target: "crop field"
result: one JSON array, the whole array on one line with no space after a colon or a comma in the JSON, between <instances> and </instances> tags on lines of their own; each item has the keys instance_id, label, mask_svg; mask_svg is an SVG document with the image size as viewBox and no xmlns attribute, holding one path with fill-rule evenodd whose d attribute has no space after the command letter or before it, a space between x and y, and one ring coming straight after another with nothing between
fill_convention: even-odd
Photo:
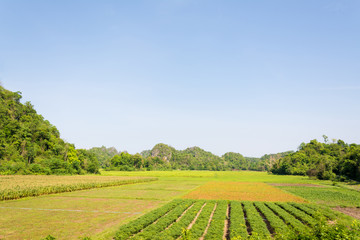
<instances>
[{"instance_id":1,"label":"crop field","mask_svg":"<svg viewBox=\"0 0 360 240\"><path fill-rule=\"evenodd\" d=\"M65 192L17 199L0 201L0 239L41 239L50 234L58 239L80 239L87 236L94 240L117 239L146 239L150 236L155 239L177 239L182 237L189 239L235 239L239 236L260 235L259 239L275 236L280 233L295 233L311 229L321 215L328 220L335 219L349 225L354 219L324 206L352 206L359 199L360 193L354 190L336 186L332 186L332 182L315 180L300 176L276 176L261 172L251 172L245 171L235 172L185 171L141 172L104 172L99 176L1 176L0 189L14 190L49 186L70 185L130 180L133 184L81 190L71 189ZM342 203L334 196L339 191L348 196ZM134 180L149 179L141 183ZM323 193L334 191L332 196Z\"/></svg>"},{"instance_id":2,"label":"crop field","mask_svg":"<svg viewBox=\"0 0 360 240\"><path fill-rule=\"evenodd\" d=\"M359 191L353 190L348 189L334 186L335 187L315 187L293 186L278 186L278 188L297 195L309 200L315 203L327 205L331 207L339 206L350 207L360 207L360 195Z\"/></svg>"},{"instance_id":3,"label":"crop field","mask_svg":"<svg viewBox=\"0 0 360 240\"><path fill-rule=\"evenodd\" d=\"M292 194L286 193L279 189L264 183L254 182L246 183L248 182L223 182L217 181L215 182L209 182L199 187L193 191L188 194L184 196L184 198L195 199L231 200L252 201L264 201L295 202L308 202L304 199L299 197Z\"/></svg>"},{"instance_id":4,"label":"crop field","mask_svg":"<svg viewBox=\"0 0 360 240\"><path fill-rule=\"evenodd\" d=\"M300 232L307 231L313 227L319 222L319 218L323 217L329 220L339 219L341 216L329 209L322 208L316 205L295 203L252 202L228 201L220 200L216 201L212 200L208 200L176 199L166 205L136 219L136 220L122 226L115 235L115 240L136 239L142 239L146 240L155 239L177 239L186 235L192 239L234 239L245 238L250 235L257 235L262 239L271 237L278 234L283 235Z\"/></svg>"},{"instance_id":5,"label":"crop field","mask_svg":"<svg viewBox=\"0 0 360 240\"><path fill-rule=\"evenodd\" d=\"M12 240L19 239L41 239L49 235L56 237L56 239L79 239L79 237L89 236L93 239L111 239L119 226L148 212L159 207L197 187L202 183L192 180L174 183L173 181L161 180L155 181L117 186L84 190L26 198L14 200L0 201L0 239Z\"/></svg>"},{"instance_id":6,"label":"crop field","mask_svg":"<svg viewBox=\"0 0 360 240\"><path fill-rule=\"evenodd\" d=\"M79 190L112 186L123 185L157 180L157 178L141 177L108 176L76 176L32 175L14 175L6 176L0 176L0 200L7 200L55 193L68 192Z\"/></svg>"}]
</instances>

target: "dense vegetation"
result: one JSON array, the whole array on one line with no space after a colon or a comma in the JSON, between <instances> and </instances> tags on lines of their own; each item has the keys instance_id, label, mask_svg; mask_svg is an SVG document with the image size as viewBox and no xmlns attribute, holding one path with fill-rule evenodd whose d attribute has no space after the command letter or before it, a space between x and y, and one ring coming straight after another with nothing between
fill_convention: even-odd
<instances>
[{"instance_id":1,"label":"dense vegetation","mask_svg":"<svg viewBox=\"0 0 360 240\"><path fill-rule=\"evenodd\" d=\"M0 201L23 198L56 193L69 192L80 190L113 186L116 186L154 181L158 178L144 177L107 177L94 175L80 176L38 176L0 176Z\"/></svg>"},{"instance_id":2,"label":"dense vegetation","mask_svg":"<svg viewBox=\"0 0 360 240\"><path fill-rule=\"evenodd\" d=\"M105 169L110 170L120 170L124 171L139 170L169 170L173 169L186 170L210 170L214 171L235 170L250 170L265 171L270 169L275 160L290 153L290 152L266 155L261 158L251 158L245 157L239 153L229 152L220 157L204 150L198 147L191 147L184 150L177 150L172 147L162 143L161 143L154 146L152 150L148 150L144 151L139 154L132 155L126 152L123 152L112 157L110 161L110 166Z\"/></svg>"},{"instance_id":3,"label":"dense vegetation","mask_svg":"<svg viewBox=\"0 0 360 240\"><path fill-rule=\"evenodd\" d=\"M110 166L111 164L110 162L111 158L120 153L117 149L113 147L107 148L104 146L100 147L94 147L86 151L90 154L93 154L97 159L99 163L101 168L105 168Z\"/></svg>"},{"instance_id":4,"label":"dense vegetation","mask_svg":"<svg viewBox=\"0 0 360 240\"><path fill-rule=\"evenodd\" d=\"M324 136L325 143L318 142L317 140L313 140L306 144L302 143L299 147L298 151L290 154L278 160L271 168L271 172L275 174L307 175L319 178L320 179L338 179L342 180L349 179L360 181L360 145L354 144L347 144L341 140L335 140L331 143L328 143L328 138Z\"/></svg>"},{"instance_id":5,"label":"dense vegetation","mask_svg":"<svg viewBox=\"0 0 360 240\"><path fill-rule=\"evenodd\" d=\"M52 125L40 115L36 111L29 101L23 104L20 101L22 97L20 92L12 92L0 86L0 174L80 174L88 172L93 173L98 173L99 165L96 157L85 150L76 150L74 145L67 143L60 138L60 134L56 127Z\"/></svg>"},{"instance_id":6,"label":"dense vegetation","mask_svg":"<svg viewBox=\"0 0 360 240\"><path fill-rule=\"evenodd\" d=\"M344 216L335 212L330 209L311 204L260 202L245 202L219 200L215 201L197 200L186 200L176 199L164 206L144 215L133 221L120 227L120 228L113 238L117 240L134 239L177 239L181 237L183 239L220 239L358 239L360 234L359 230L360 226L358 221L354 221L350 227L347 227ZM337 225L328 225L327 221L333 221L337 220Z\"/></svg>"}]
</instances>

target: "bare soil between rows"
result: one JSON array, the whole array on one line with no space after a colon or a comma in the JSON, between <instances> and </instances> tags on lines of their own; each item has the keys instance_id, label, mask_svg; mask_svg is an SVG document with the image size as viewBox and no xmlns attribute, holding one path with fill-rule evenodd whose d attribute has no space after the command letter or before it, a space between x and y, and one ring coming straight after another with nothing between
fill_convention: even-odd
<instances>
[{"instance_id":1,"label":"bare soil between rows","mask_svg":"<svg viewBox=\"0 0 360 240\"><path fill-rule=\"evenodd\" d=\"M343 207L337 207L332 209L343 213L352 217L356 218L360 220L360 208Z\"/></svg>"}]
</instances>

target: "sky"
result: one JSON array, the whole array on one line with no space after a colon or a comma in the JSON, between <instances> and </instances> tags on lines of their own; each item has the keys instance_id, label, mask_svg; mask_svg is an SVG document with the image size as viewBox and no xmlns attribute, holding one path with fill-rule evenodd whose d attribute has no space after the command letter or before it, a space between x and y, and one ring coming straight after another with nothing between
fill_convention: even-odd
<instances>
[{"instance_id":1,"label":"sky","mask_svg":"<svg viewBox=\"0 0 360 240\"><path fill-rule=\"evenodd\" d=\"M304 0L300 1L276 0L215 1L211 0L152 0L112 1L72 0L54 1L0 0L0 82L6 89L22 92L23 102L30 101L38 112L59 129L62 138L80 148L106 146L133 153L152 148L156 143L166 143L180 150L196 145L219 156L230 151L249 156L259 157L265 154L297 149L301 142L308 142L313 139L321 140L324 134L331 139L341 139L349 143L360 143L360 0Z\"/></svg>"}]
</instances>

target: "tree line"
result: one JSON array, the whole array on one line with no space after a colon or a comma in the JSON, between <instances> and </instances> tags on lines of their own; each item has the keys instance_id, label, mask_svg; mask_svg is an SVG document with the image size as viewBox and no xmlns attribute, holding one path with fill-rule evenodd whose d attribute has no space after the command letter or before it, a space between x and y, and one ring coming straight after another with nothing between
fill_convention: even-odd
<instances>
[{"instance_id":1,"label":"tree line","mask_svg":"<svg viewBox=\"0 0 360 240\"><path fill-rule=\"evenodd\" d=\"M300 145L297 151L277 160L269 171L275 174L300 175L306 175L320 179L331 180L341 180L341 181L350 179L360 181L360 145L354 144L348 144L341 140L337 140L335 139L331 142L328 141L328 137L324 135L324 144L316 140L311 140L308 144L303 143Z\"/></svg>"}]
</instances>

